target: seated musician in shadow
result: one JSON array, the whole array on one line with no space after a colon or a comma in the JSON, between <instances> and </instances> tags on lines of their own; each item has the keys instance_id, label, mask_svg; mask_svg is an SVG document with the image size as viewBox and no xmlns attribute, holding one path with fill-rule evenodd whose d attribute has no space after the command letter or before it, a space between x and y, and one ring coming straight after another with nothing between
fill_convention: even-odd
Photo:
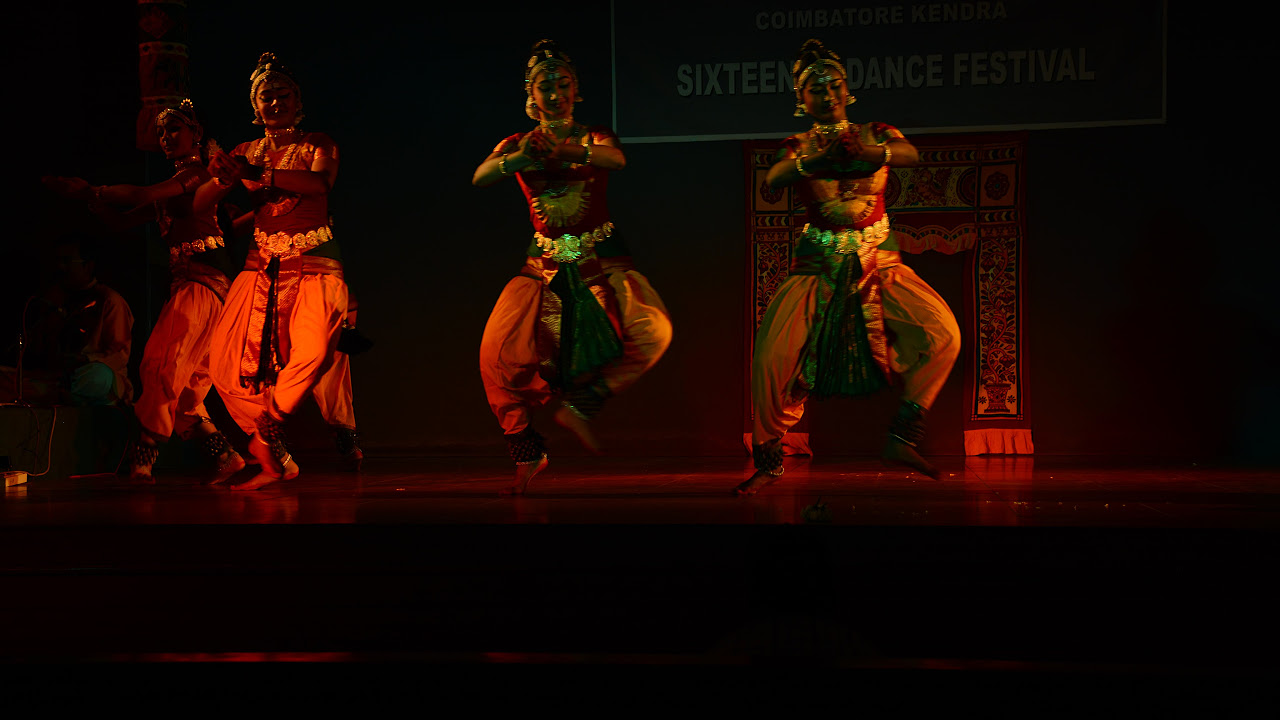
<instances>
[{"instance_id":1,"label":"seated musician in shadow","mask_svg":"<svg viewBox=\"0 0 1280 720\"><path fill-rule=\"evenodd\" d=\"M132 400L132 387L126 372L131 352L133 317L127 302L115 291L98 280L96 243L87 237L72 235L59 240L55 247L55 281L43 292L24 305L21 400L28 403L88 406L101 405L129 405ZM0 400L18 400L17 367L0 368Z\"/></svg>"}]
</instances>

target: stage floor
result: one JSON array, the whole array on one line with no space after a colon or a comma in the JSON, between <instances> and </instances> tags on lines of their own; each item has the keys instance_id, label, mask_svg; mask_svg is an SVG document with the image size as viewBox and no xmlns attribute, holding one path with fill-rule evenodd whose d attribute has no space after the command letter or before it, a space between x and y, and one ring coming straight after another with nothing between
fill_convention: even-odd
<instances>
[{"instance_id":1,"label":"stage floor","mask_svg":"<svg viewBox=\"0 0 1280 720\"><path fill-rule=\"evenodd\" d=\"M787 458L787 473L755 497L739 498L731 490L751 472L749 459L740 457L558 458L532 482L526 497L504 498L497 495L509 481L511 465L502 458L418 457L371 457L358 474L339 471L332 456L301 457L302 476L250 492L205 485L199 475L160 471L155 486L135 486L109 475L33 478L25 484L7 488L0 509L0 526L131 524L511 524L819 524L869 526L1195 528L1280 529L1280 475L1275 470L1200 466L1192 463L1108 458L1011 456L935 458L944 473L939 481L882 465L877 458ZM250 478L251 468L231 481Z\"/></svg>"},{"instance_id":2,"label":"stage floor","mask_svg":"<svg viewBox=\"0 0 1280 720\"><path fill-rule=\"evenodd\" d=\"M875 458L789 458L787 474L753 498L736 497L731 489L750 472L748 458L557 458L521 498L498 498L512 468L503 458L370 457L361 473L340 472L333 456L303 457L301 477L251 492L205 486L196 475L164 474L155 486L131 486L111 476L47 477L6 489L0 508L0 662L18 685L134 700L150 698L152 677L173 692L322 710L335 697L361 708L372 696L559 702L568 697L668 705L681 695L749 710L762 697L788 706L873 707L897 717L922 703L921 688L939 703L1018 697L1033 716L1080 715L1104 707L1143 711L1250 706L1280 683L1274 649L1280 642L1273 581L1280 544L1280 484L1275 471L1083 457L942 457L940 482L884 467ZM388 664L418 668L418 679L403 685Z\"/></svg>"}]
</instances>

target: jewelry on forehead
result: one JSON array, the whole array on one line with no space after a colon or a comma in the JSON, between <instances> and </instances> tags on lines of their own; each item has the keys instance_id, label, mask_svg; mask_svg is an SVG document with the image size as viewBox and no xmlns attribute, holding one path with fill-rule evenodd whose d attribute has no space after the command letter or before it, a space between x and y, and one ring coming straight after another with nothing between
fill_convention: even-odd
<instances>
[{"instance_id":1,"label":"jewelry on forehead","mask_svg":"<svg viewBox=\"0 0 1280 720\"><path fill-rule=\"evenodd\" d=\"M548 59L532 65L526 77L526 85L531 84L540 72L546 72L548 75L548 79L555 80L561 77L569 77L576 80L576 76L571 66L564 62L558 59Z\"/></svg>"},{"instance_id":2,"label":"jewelry on forehead","mask_svg":"<svg viewBox=\"0 0 1280 720\"><path fill-rule=\"evenodd\" d=\"M824 84L829 83L838 76L839 80L845 78L844 68L836 61L829 59L822 59L810 64L799 74L793 89L799 96L810 75L817 74L815 81Z\"/></svg>"}]
</instances>

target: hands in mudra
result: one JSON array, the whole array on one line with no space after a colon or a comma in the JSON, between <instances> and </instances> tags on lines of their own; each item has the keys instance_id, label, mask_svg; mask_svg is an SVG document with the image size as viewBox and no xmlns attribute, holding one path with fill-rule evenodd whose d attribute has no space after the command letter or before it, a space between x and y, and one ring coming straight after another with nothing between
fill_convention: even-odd
<instances>
[{"instance_id":1,"label":"hands in mudra","mask_svg":"<svg viewBox=\"0 0 1280 720\"><path fill-rule=\"evenodd\" d=\"M829 166L836 167L842 166L849 162L861 159L864 148L858 136L849 129L845 129L821 153L824 160Z\"/></svg>"},{"instance_id":2,"label":"hands in mudra","mask_svg":"<svg viewBox=\"0 0 1280 720\"><path fill-rule=\"evenodd\" d=\"M538 161L553 158L558 144L557 139L550 133L537 129L527 134L520 142L519 148L521 152L531 159Z\"/></svg>"},{"instance_id":3,"label":"hands in mudra","mask_svg":"<svg viewBox=\"0 0 1280 720\"><path fill-rule=\"evenodd\" d=\"M263 167L252 165L245 156L232 156L221 150L217 150L211 155L208 169L211 175L225 183L232 181L245 179L256 180L262 176Z\"/></svg>"}]
</instances>

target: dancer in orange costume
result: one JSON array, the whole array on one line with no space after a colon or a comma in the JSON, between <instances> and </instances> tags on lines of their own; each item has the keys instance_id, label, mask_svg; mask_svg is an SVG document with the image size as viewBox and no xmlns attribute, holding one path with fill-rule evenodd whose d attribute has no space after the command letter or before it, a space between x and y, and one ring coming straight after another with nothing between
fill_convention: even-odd
<instances>
[{"instance_id":1,"label":"dancer in orange costume","mask_svg":"<svg viewBox=\"0 0 1280 720\"><path fill-rule=\"evenodd\" d=\"M960 338L957 322L944 300L909 268L903 265L884 205L883 195L890 167L915 165L919 154L898 129L882 123L850 124L845 107L851 103L840 58L813 39L803 45L793 69L798 117L806 113L816 120L812 130L787 138L765 180L773 187L794 185L808 212L808 223L801 233L790 272L770 303L755 343L752 371L754 474L736 488L740 494L752 494L782 474L782 437L801 418L808 397L863 396L884 387L892 374L898 374L904 386L903 401L890 427L883 458L936 478L939 472L915 450L924 433L924 418L958 357Z\"/></svg>"},{"instance_id":2,"label":"dancer in orange costume","mask_svg":"<svg viewBox=\"0 0 1280 720\"><path fill-rule=\"evenodd\" d=\"M202 148L203 130L190 99L184 99L178 107L165 109L156 118L155 125L162 151L176 166L172 178L151 186L116 185L92 187L79 178L60 179L56 184L66 194L88 196L101 214L106 205L134 208L124 215L110 215L118 224L156 219L169 250L171 291L145 346L140 367L142 393L134 407L140 426L139 438L127 453L127 471L132 481L154 483L152 471L161 444L176 432L185 439L198 438L211 470L224 476L244 468L244 462L209 417L203 402L211 386L208 368L212 334L229 287L230 264L214 207L197 212L192 205L196 188L210 178L205 166L206 156Z\"/></svg>"},{"instance_id":3,"label":"dancer in orange costume","mask_svg":"<svg viewBox=\"0 0 1280 720\"><path fill-rule=\"evenodd\" d=\"M338 147L326 134L301 131L296 124L302 117L301 91L291 72L268 53L263 55L251 76L250 97L256 124L265 125L266 137L237 146L231 153L216 152L209 163L213 178L197 191L197 207L211 207L240 180L250 192L253 201L255 245L231 288L223 314L217 324L211 366L213 380L234 420L250 437L249 450L261 463L261 473L235 489L254 489L279 480L295 477L300 470L285 446L283 426L290 414L294 413L330 365L347 308L347 289L343 280L341 254L328 223L328 197L338 173Z\"/></svg>"},{"instance_id":4,"label":"dancer in orange costume","mask_svg":"<svg viewBox=\"0 0 1280 720\"><path fill-rule=\"evenodd\" d=\"M484 187L514 175L526 198L535 232L522 270L503 290L486 324L480 350L480 369L488 400L507 439L516 468L515 479L505 494L523 494L530 480L549 464L543 439L530 424L531 412L561 392L561 405L553 419L573 432L588 449L599 451L590 425L607 398L629 387L661 357L671 341L671 325L665 306L646 278L635 270L626 243L610 219L607 206L608 173L625 168L625 157L617 137L607 127L579 125L573 119L574 104L580 100L577 74L569 58L550 40L535 43L525 74L527 114L539 123L535 130L506 137L474 172L473 184Z\"/></svg>"}]
</instances>

